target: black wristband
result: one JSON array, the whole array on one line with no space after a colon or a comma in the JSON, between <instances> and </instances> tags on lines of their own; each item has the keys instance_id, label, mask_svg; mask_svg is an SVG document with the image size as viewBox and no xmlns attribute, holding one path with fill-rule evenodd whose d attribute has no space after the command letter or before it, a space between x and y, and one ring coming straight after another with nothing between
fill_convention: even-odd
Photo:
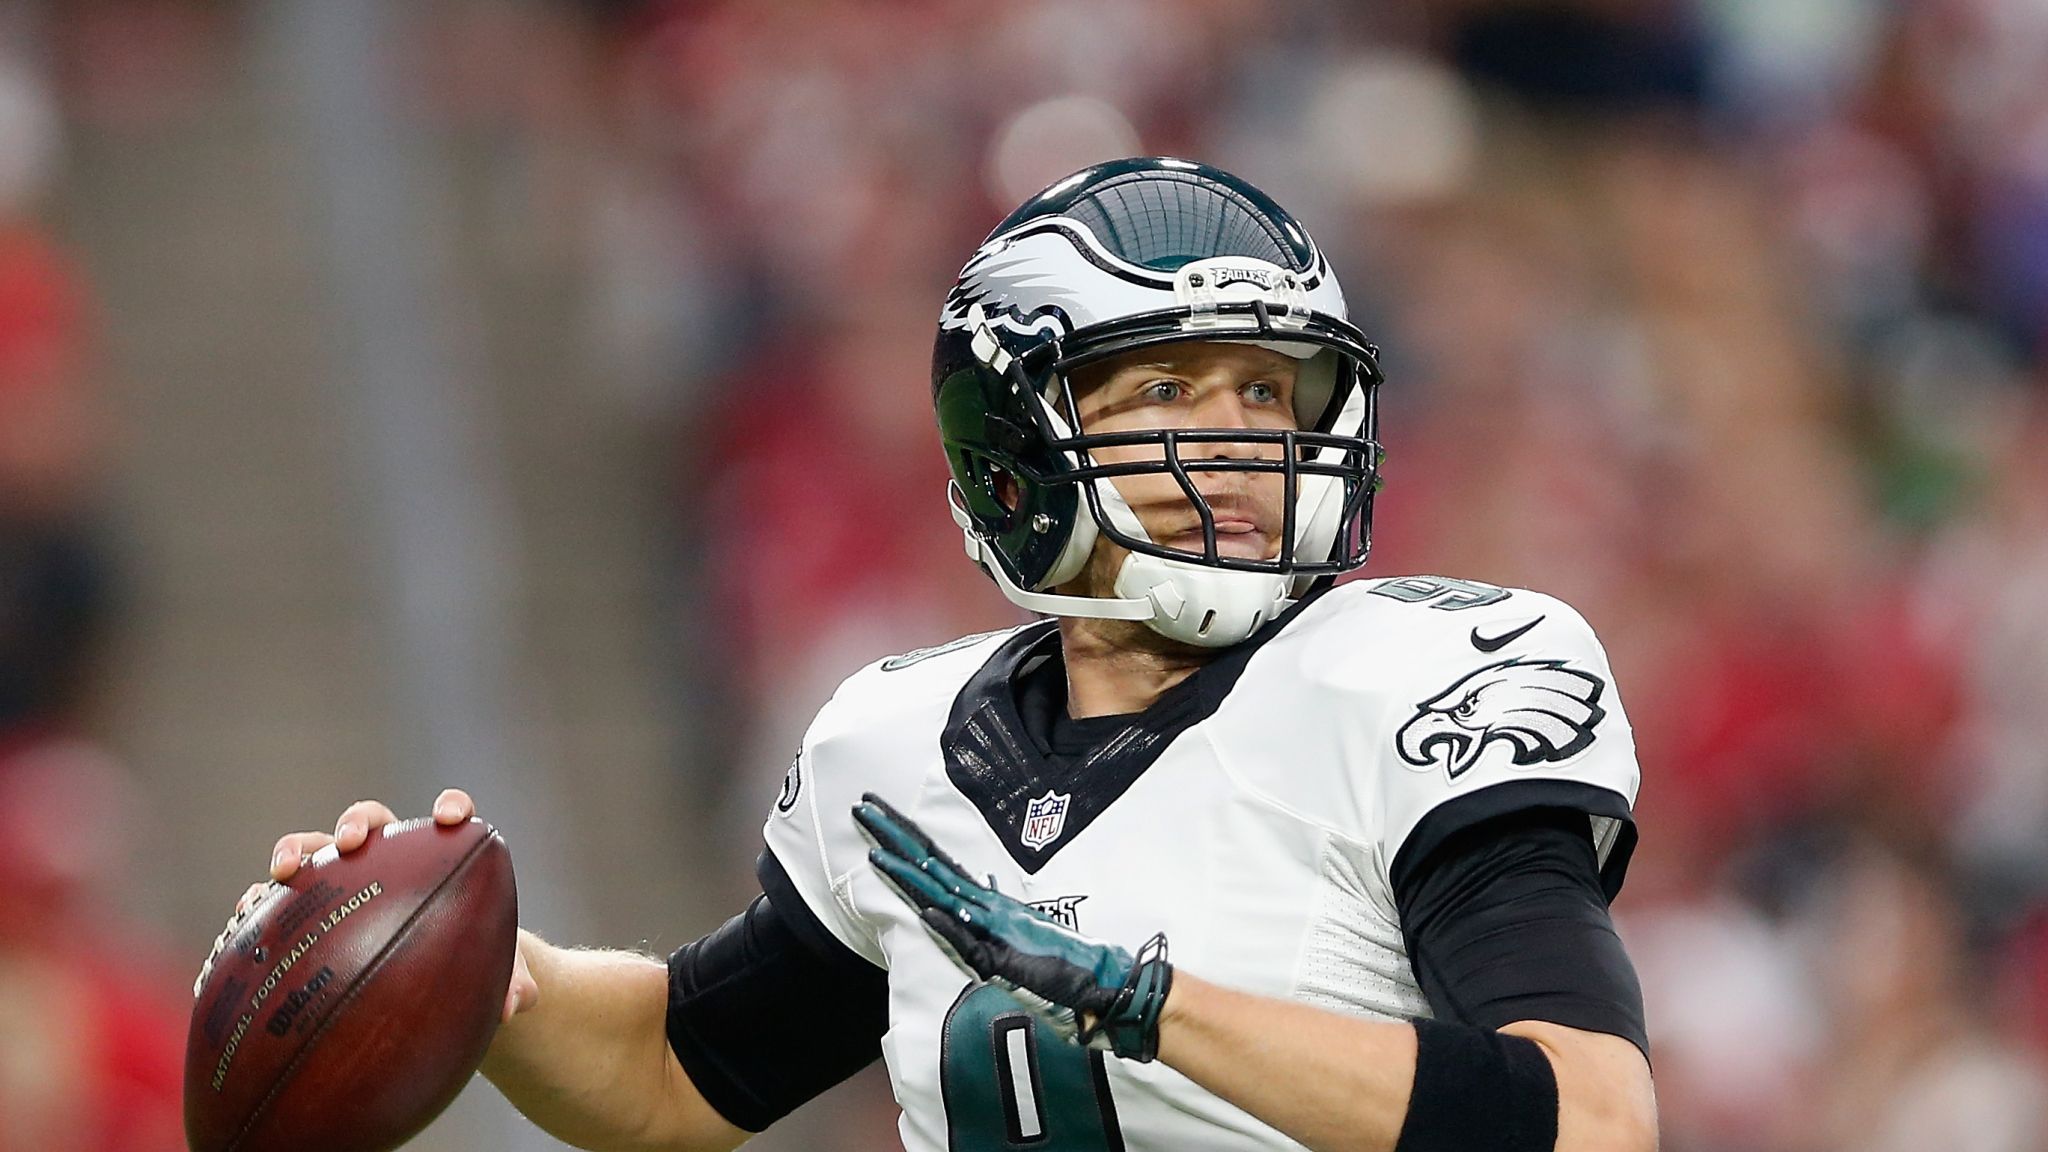
<instances>
[{"instance_id":1,"label":"black wristband","mask_svg":"<svg viewBox=\"0 0 2048 1152\"><path fill-rule=\"evenodd\" d=\"M1553 1069L1540 1047L1531 1040L1473 1027L1419 1019L1413 1023L1417 1037L1416 1071L1406 1118L1394 1152L1467 1152L1476 1148L1496 1152L1553 1152L1557 1137L1558 1095Z\"/></svg>"}]
</instances>

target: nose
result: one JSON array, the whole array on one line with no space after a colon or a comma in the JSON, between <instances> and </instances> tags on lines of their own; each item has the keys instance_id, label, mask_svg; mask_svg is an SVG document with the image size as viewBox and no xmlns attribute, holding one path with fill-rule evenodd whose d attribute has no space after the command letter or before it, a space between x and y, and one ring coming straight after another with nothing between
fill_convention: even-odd
<instances>
[{"instance_id":1,"label":"nose","mask_svg":"<svg viewBox=\"0 0 2048 1152\"><path fill-rule=\"evenodd\" d=\"M1199 399L1193 410L1189 426L1193 428L1228 431L1250 430L1255 427L1252 411L1241 394L1234 388L1220 388ZM1231 459L1255 459L1278 455L1274 445L1241 441L1219 441L1184 445L1181 451L1182 458Z\"/></svg>"},{"instance_id":2,"label":"nose","mask_svg":"<svg viewBox=\"0 0 2048 1152\"><path fill-rule=\"evenodd\" d=\"M1200 399L1194 412L1195 420L1193 426L1202 428L1225 429L1249 428L1251 424L1248 411L1242 396L1235 389L1216 389Z\"/></svg>"}]
</instances>

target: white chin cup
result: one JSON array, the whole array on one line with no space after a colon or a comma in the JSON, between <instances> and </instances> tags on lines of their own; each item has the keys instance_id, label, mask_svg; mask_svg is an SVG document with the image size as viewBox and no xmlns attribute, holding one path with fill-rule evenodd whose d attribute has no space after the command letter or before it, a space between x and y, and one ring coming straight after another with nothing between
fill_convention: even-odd
<instances>
[{"instance_id":1,"label":"white chin cup","mask_svg":"<svg viewBox=\"0 0 2048 1152\"><path fill-rule=\"evenodd\" d=\"M1152 613L1144 622L1157 633L1176 641L1202 647L1223 647L1243 641L1289 606L1287 576L1220 569L1131 552L1120 568L1114 589L1121 599L1150 601Z\"/></svg>"},{"instance_id":2,"label":"white chin cup","mask_svg":"<svg viewBox=\"0 0 2048 1152\"><path fill-rule=\"evenodd\" d=\"M1153 609L1145 623L1166 638L1195 646L1220 647L1241 642L1287 607L1290 579L1283 575L1229 570L1131 552L1121 564L1113 590L1122 601L1148 601ZM1139 520L1109 479L1095 481L1100 505L1115 527L1136 539L1151 540Z\"/></svg>"}]
</instances>

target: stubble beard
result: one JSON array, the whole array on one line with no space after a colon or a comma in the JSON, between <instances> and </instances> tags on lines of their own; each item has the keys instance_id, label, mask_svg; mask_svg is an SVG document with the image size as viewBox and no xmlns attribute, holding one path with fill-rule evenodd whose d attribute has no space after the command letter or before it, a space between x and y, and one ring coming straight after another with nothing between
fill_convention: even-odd
<instances>
[{"instance_id":1,"label":"stubble beard","mask_svg":"<svg viewBox=\"0 0 2048 1152\"><path fill-rule=\"evenodd\" d=\"M1201 666L1221 651L1167 638L1143 621L1071 617L1062 618L1069 644L1079 641L1097 649L1142 656L1170 666ZM1130 551L1104 538L1098 538L1092 553L1081 573L1055 590L1059 594L1101 599L1117 597L1116 580Z\"/></svg>"}]
</instances>

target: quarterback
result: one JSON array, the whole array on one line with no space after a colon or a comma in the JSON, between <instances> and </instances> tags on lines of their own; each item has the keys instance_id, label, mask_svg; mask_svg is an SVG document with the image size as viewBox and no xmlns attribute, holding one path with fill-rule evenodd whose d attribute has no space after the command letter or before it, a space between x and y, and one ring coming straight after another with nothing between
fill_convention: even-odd
<instances>
[{"instance_id":1,"label":"quarterback","mask_svg":"<svg viewBox=\"0 0 2048 1152\"><path fill-rule=\"evenodd\" d=\"M940 313L932 378L937 427L953 473L947 496L971 559L1036 622L885 659L852 675L816 716L767 818L758 899L723 927L666 958L564 949L523 933L506 1016L483 1071L526 1116L566 1141L590 1149L729 1149L879 1057L887 1062L908 1152L1238 1152L1299 1148L1395 1152L1651 1152L1657 1130L1640 991L1608 916L1634 844L1635 745L1602 648L1577 612L1541 593L1431 575L1333 583L1365 562L1379 469L1377 349L1350 323L1335 275L1300 223L1244 180L1186 160L1129 159L1077 172L1018 208L968 261ZM366 801L345 811L334 833L295 833L278 842L271 875L282 880L328 843L350 852L393 813ZM451 789L434 810L447 823L470 816L471 798Z\"/></svg>"}]
</instances>

